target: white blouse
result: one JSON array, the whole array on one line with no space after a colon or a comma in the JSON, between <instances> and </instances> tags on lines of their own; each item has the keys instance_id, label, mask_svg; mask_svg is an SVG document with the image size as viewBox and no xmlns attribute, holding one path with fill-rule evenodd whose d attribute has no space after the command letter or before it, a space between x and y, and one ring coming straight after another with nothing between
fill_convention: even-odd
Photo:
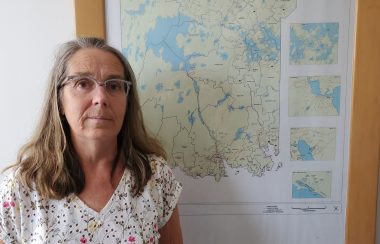
<instances>
[{"instance_id":1,"label":"white blouse","mask_svg":"<svg viewBox=\"0 0 380 244\"><path fill-rule=\"evenodd\" d=\"M125 171L114 193L104 208L99 213L89 207L74 194L59 200L53 200L43 199L36 191L23 186L13 172L5 177L0 186L0 239L7 243L128 243L138 244L143 243L157 243L160 236L158 230L166 224L177 204L182 187L180 183L175 179L171 169L162 158L155 156L150 156L153 175L141 195L133 198L131 176L128 170Z\"/></svg>"}]
</instances>

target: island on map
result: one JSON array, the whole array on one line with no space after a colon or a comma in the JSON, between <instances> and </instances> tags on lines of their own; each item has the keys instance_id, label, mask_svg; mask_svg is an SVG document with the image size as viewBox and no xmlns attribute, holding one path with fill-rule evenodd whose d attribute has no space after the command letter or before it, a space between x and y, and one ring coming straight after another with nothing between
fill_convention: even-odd
<instances>
[{"instance_id":1,"label":"island on map","mask_svg":"<svg viewBox=\"0 0 380 244\"><path fill-rule=\"evenodd\" d=\"M310 171L308 172L293 172L292 181L292 199L316 198L331 198L331 193L332 171Z\"/></svg>"},{"instance_id":2,"label":"island on map","mask_svg":"<svg viewBox=\"0 0 380 244\"><path fill-rule=\"evenodd\" d=\"M316 65L327 64L338 64L338 50L339 28L339 23L296 23L291 25L290 30L290 64L297 65L307 65L312 64Z\"/></svg>"}]
</instances>

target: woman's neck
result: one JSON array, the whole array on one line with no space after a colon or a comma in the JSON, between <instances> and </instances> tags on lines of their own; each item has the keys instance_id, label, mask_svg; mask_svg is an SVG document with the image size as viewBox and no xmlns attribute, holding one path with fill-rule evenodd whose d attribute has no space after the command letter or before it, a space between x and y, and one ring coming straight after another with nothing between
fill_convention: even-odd
<instances>
[{"instance_id":1,"label":"woman's neck","mask_svg":"<svg viewBox=\"0 0 380 244\"><path fill-rule=\"evenodd\" d=\"M72 138L73 145L81 163L82 167L88 165L86 166L96 167L96 165L107 165L112 166L117 154L117 143L116 139L111 141L109 140L92 140L77 138Z\"/></svg>"}]
</instances>

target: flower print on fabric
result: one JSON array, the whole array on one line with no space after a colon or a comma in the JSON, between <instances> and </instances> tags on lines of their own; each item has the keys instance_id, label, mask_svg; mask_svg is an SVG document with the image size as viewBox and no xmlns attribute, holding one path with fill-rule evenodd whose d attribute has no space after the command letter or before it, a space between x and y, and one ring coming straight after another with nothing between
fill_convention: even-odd
<instances>
[{"instance_id":1,"label":"flower print on fabric","mask_svg":"<svg viewBox=\"0 0 380 244\"><path fill-rule=\"evenodd\" d=\"M131 243L135 244L150 243L158 243L159 237L159 229L166 224L177 204L182 187L180 183L175 179L172 171L163 158L151 155L150 160L153 174L142 194L136 197L132 196L132 185L133 180L128 170L125 170L124 174L110 200L100 212L95 211L73 194L61 200L45 200L34 190L30 190L22 185L18 179L17 172L11 172L3 179L0 189L0 239L7 243L94 243Z\"/></svg>"}]
</instances>

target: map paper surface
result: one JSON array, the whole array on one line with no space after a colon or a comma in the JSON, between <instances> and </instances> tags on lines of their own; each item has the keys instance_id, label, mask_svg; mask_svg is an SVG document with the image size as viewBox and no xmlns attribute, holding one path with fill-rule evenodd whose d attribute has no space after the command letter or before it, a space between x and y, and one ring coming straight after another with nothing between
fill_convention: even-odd
<instances>
[{"instance_id":1,"label":"map paper surface","mask_svg":"<svg viewBox=\"0 0 380 244\"><path fill-rule=\"evenodd\" d=\"M140 99L147 129L161 140L168 154L168 161L184 186L179 205L185 243L253 243L322 243L344 243L344 228L347 148L351 77L353 3L349 1L307 1L301 0L217 1L211 0L187 1L136 0L121 0L115 11L109 6L109 18L117 17L110 27L116 26L117 39L110 35L109 41L117 45L129 61L136 74ZM301 233L298 226L303 226Z\"/></svg>"},{"instance_id":2,"label":"map paper surface","mask_svg":"<svg viewBox=\"0 0 380 244\"><path fill-rule=\"evenodd\" d=\"M194 178L211 176L217 181L228 175L226 167L245 170L255 176L262 176L265 172L277 168L279 163L272 158L279 154L279 132L280 38L280 29L281 19L288 16L296 7L296 0L267 2L263 1L241 2L219 1L202 1L195 4L191 1L171 2L153 1L148 4L141 1L121 1L125 20L122 25L123 35L123 52L137 69L141 99L145 118L149 129L163 141L173 167L178 167L187 175ZM269 8L274 11L257 11L264 8Z\"/></svg>"}]
</instances>

